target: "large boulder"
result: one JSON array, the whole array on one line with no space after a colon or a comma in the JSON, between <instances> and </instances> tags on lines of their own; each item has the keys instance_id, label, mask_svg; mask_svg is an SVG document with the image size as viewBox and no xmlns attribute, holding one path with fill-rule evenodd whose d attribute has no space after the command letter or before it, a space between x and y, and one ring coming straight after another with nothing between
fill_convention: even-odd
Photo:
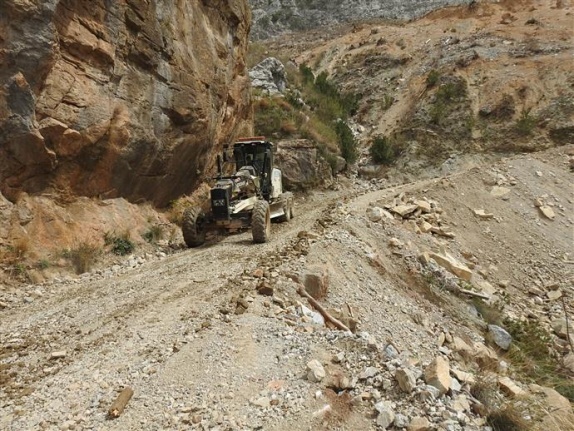
<instances>
[{"instance_id":1,"label":"large boulder","mask_svg":"<svg viewBox=\"0 0 574 431\"><path fill-rule=\"evenodd\" d=\"M223 143L232 140L237 134L250 132L250 86L245 60L251 16L247 0L180 2L172 0L132 0L117 2L102 0L83 2L71 0L17 1L0 1L0 179L0 191L13 203L21 192L38 193L50 188L63 194L110 197L126 197L132 201L147 200L162 205L191 190L214 171L215 157Z\"/></svg>"},{"instance_id":2,"label":"large boulder","mask_svg":"<svg viewBox=\"0 0 574 431\"><path fill-rule=\"evenodd\" d=\"M304 139L280 141L277 144L276 158L275 162L282 171L283 179L283 183L286 189L293 190L307 190L319 186L327 186L331 184L333 180L332 170L329 164L320 154L318 150L311 141Z\"/></svg>"},{"instance_id":3,"label":"large boulder","mask_svg":"<svg viewBox=\"0 0 574 431\"><path fill-rule=\"evenodd\" d=\"M249 71L249 75L253 88L261 89L265 93L272 95L283 93L287 86L287 79L284 65L277 59L273 57L268 57L261 62Z\"/></svg>"}]
</instances>

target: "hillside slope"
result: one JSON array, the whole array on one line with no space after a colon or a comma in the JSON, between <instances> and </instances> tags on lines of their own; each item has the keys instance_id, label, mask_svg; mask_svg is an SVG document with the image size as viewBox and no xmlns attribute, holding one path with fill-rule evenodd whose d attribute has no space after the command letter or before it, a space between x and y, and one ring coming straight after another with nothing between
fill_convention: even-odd
<instances>
[{"instance_id":1,"label":"hillside slope","mask_svg":"<svg viewBox=\"0 0 574 431\"><path fill-rule=\"evenodd\" d=\"M574 73L571 67L574 50L572 29L573 9L567 1L556 7L553 2L508 0L500 3L479 2L467 7L454 7L435 12L417 21L400 25L383 22L376 24L364 24L332 31L335 37L330 38L328 29L300 34L296 37L270 42L270 52L279 52L299 65L306 64L317 74L324 71L344 92L359 96L359 105L354 120L361 126L359 139L366 149L375 137L386 137L400 157L397 165L401 173L421 174L421 168L432 166L439 167L446 161L480 153L531 151L572 142L574 138Z\"/></svg>"}]
</instances>

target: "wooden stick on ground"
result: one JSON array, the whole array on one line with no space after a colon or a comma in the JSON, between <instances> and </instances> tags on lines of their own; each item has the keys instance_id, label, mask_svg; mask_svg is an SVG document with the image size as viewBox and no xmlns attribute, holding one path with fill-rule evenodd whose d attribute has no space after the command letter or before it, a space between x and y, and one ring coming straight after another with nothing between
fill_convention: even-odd
<instances>
[{"instance_id":1,"label":"wooden stick on ground","mask_svg":"<svg viewBox=\"0 0 574 431\"><path fill-rule=\"evenodd\" d=\"M334 325L339 329L346 331L351 332L349 328L337 319L330 315L311 295L307 293L304 287L300 286L297 291L302 296L308 299L310 303L326 320L330 322Z\"/></svg>"},{"instance_id":2,"label":"wooden stick on ground","mask_svg":"<svg viewBox=\"0 0 574 431\"><path fill-rule=\"evenodd\" d=\"M127 404L133 395L133 389L129 387L125 387L112 404L108 412L110 418L117 418L121 415Z\"/></svg>"}]
</instances>

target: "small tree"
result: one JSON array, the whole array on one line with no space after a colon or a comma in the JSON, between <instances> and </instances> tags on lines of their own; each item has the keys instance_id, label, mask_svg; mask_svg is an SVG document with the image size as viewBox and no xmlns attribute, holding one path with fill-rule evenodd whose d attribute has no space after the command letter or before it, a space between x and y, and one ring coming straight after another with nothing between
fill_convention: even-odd
<instances>
[{"instance_id":1,"label":"small tree","mask_svg":"<svg viewBox=\"0 0 574 431\"><path fill-rule=\"evenodd\" d=\"M346 123L342 121L338 121L336 124L336 131L339 138L339 145L341 152L341 156L346 160L348 164L352 164L356 162L358 158L358 154L357 145L356 141L351 130Z\"/></svg>"}]
</instances>

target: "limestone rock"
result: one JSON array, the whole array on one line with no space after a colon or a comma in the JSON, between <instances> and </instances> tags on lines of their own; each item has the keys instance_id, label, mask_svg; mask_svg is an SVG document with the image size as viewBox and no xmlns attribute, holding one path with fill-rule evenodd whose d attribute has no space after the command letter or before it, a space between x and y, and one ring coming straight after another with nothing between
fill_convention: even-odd
<instances>
[{"instance_id":1,"label":"limestone rock","mask_svg":"<svg viewBox=\"0 0 574 431\"><path fill-rule=\"evenodd\" d=\"M488 327L490 339L499 347L504 350L508 350L512 341L511 335L504 329L496 325L489 325Z\"/></svg>"},{"instance_id":2,"label":"limestone rock","mask_svg":"<svg viewBox=\"0 0 574 431\"><path fill-rule=\"evenodd\" d=\"M367 218L372 222L379 222L383 217L383 209L379 207L368 207L366 211Z\"/></svg>"},{"instance_id":3,"label":"limestone rock","mask_svg":"<svg viewBox=\"0 0 574 431\"><path fill-rule=\"evenodd\" d=\"M508 377L502 377L498 379L498 384L502 391L507 395L511 397L523 396L526 395L526 391L519 387L513 380Z\"/></svg>"},{"instance_id":4,"label":"limestone rock","mask_svg":"<svg viewBox=\"0 0 574 431\"><path fill-rule=\"evenodd\" d=\"M326 160L321 156L314 143L309 140L303 139L295 139L293 140L285 140L277 142L277 150L275 154L275 163L282 172L283 187L289 190L299 190L303 191L317 187L330 185L333 181L332 171L330 166Z\"/></svg>"},{"instance_id":5,"label":"limestone rock","mask_svg":"<svg viewBox=\"0 0 574 431\"><path fill-rule=\"evenodd\" d=\"M510 189L503 187L498 186L494 186L490 192L491 196L496 197L503 197L510 193Z\"/></svg>"},{"instance_id":6,"label":"limestone rock","mask_svg":"<svg viewBox=\"0 0 574 431\"><path fill-rule=\"evenodd\" d=\"M474 212L475 215L481 219L486 220L494 218L494 214L490 213L486 213L484 209L475 209Z\"/></svg>"},{"instance_id":7,"label":"limestone rock","mask_svg":"<svg viewBox=\"0 0 574 431\"><path fill-rule=\"evenodd\" d=\"M551 324L553 330L555 334L562 338L566 339L568 335L568 329L570 329L570 332L571 336L574 335L574 331L572 327L568 328L567 326L567 322L565 318L560 318L552 321Z\"/></svg>"},{"instance_id":8,"label":"limestone rock","mask_svg":"<svg viewBox=\"0 0 574 431\"><path fill-rule=\"evenodd\" d=\"M385 429L389 428L393 423L395 419L395 413L393 408L390 402L384 401L385 402L380 402L375 405L375 409L378 413L377 420L376 418L377 425Z\"/></svg>"},{"instance_id":9,"label":"limestone rock","mask_svg":"<svg viewBox=\"0 0 574 431\"><path fill-rule=\"evenodd\" d=\"M437 264L441 266L458 277L466 281L470 281L472 277L472 271L467 267L463 264L459 262L452 256L447 253L442 254L434 253L429 253L429 257L435 260Z\"/></svg>"},{"instance_id":10,"label":"limestone rock","mask_svg":"<svg viewBox=\"0 0 574 431\"><path fill-rule=\"evenodd\" d=\"M400 388L405 392L409 393L413 391L416 387L416 379L413 373L408 369L398 369L395 374L395 377L398 383Z\"/></svg>"},{"instance_id":11,"label":"limestone rock","mask_svg":"<svg viewBox=\"0 0 574 431\"><path fill-rule=\"evenodd\" d=\"M443 358L439 356L434 359L426 368L424 372L424 378L426 383L438 389L441 395L446 393L450 388L451 383L450 370L449 363Z\"/></svg>"},{"instance_id":12,"label":"limestone rock","mask_svg":"<svg viewBox=\"0 0 574 431\"><path fill-rule=\"evenodd\" d=\"M420 210L424 213L430 213L432 209L431 206L431 205L428 201L420 200L418 201L415 202L415 203Z\"/></svg>"},{"instance_id":13,"label":"limestone rock","mask_svg":"<svg viewBox=\"0 0 574 431\"><path fill-rule=\"evenodd\" d=\"M267 57L249 71L249 75L253 88L259 89L268 94L273 95L285 92L287 84L287 79L284 64L274 57Z\"/></svg>"},{"instance_id":14,"label":"limestone rock","mask_svg":"<svg viewBox=\"0 0 574 431\"><path fill-rule=\"evenodd\" d=\"M408 427L407 426L407 431L430 431L431 429L431 425L428 419L424 417L416 417L411 420L411 421Z\"/></svg>"},{"instance_id":15,"label":"limestone rock","mask_svg":"<svg viewBox=\"0 0 574 431\"><path fill-rule=\"evenodd\" d=\"M324 298L327 294L329 283L329 276L326 270L322 268L313 268L304 272L301 278L302 283L305 287L306 291L315 299L320 299Z\"/></svg>"},{"instance_id":16,"label":"limestone rock","mask_svg":"<svg viewBox=\"0 0 574 431\"><path fill-rule=\"evenodd\" d=\"M318 360L312 360L307 363L307 379L312 382L319 382L325 378L326 374L325 370L322 365Z\"/></svg>"},{"instance_id":17,"label":"limestone rock","mask_svg":"<svg viewBox=\"0 0 574 431\"><path fill-rule=\"evenodd\" d=\"M556 215L555 214L554 210L550 207L546 205L543 205L538 208L544 217L545 217L551 220L554 220Z\"/></svg>"},{"instance_id":18,"label":"limestone rock","mask_svg":"<svg viewBox=\"0 0 574 431\"><path fill-rule=\"evenodd\" d=\"M391 207L391 211L399 215L404 218L413 213L418 209L418 205L399 205L392 208Z\"/></svg>"}]
</instances>

